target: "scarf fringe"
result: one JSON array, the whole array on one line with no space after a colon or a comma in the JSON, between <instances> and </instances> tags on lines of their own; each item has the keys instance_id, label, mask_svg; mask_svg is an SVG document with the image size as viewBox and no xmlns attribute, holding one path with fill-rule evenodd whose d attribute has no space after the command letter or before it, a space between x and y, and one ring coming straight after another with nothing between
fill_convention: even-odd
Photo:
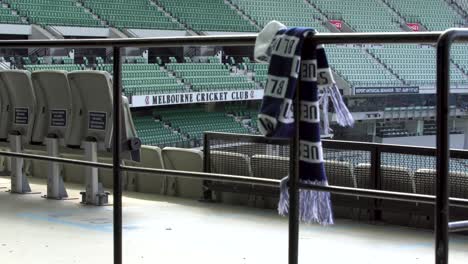
<instances>
[{"instance_id":1,"label":"scarf fringe","mask_svg":"<svg viewBox=\"0 0 468 264\"><path fill-rule=\"evenodd\" d=\"M333 105L335 109L337 119L337 123L341 126L345 127L348 126L353 126L354 122L354 120L345 103L344 102L340 92L338 88L334 83L328 90L329 90L330 97L332 101Z\"/></svg>"},{"instance_id":2,"label":"scarf fringe","mask_svg":"<svg viewBox=\"0 0 468 264\"><path fill-rule=\"evenodd\" d=\"M299 220L306 223L317 223L321 225L331 225L334 223L330 195L331 193L300 189L299 192ZM281 180L280 187L280 199L278 205L278 213L283 216L287 215L289 211L289 198L288 177L286 177ZM300 180L300 182L306 184L327 186L329 184L325 181L304 181Z\"/></svg>"}]
</instances>

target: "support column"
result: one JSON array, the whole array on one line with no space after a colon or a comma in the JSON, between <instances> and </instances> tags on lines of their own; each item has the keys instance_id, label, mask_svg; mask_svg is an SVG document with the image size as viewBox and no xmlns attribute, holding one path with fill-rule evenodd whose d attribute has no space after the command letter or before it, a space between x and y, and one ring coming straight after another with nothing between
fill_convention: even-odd
<instances>
[{"instance_id":1,"label":"support column","mask_svg":"<svg viewBox=\"0 0 468 264\"><path fill-rule=\"evenodd\" d=\"M60 175L60 168L59 163L55 162L48 162L48 174L47 191L47 195L43 197L50 199L61 199L68 198L68 195L64 186L62 175ZM47 137L46 139L47 151L48 155L52 157L59 157L59 139L54 137Z\"/></svg>"},{"instance_id":2,"label":"support column","mask_svg":"<svg viewBox=\"0 0 468 264\"><path fill-rule=\"evenodd\" d=\"M22 194L32 192L28 181L24 174L23 168L24 162L24 158L13 157L15 158L11 158L11 193L18 193ZM22 153L23 150L22 145L22 141L21 134L10 134L9 138L10 142L10 148L12 152Z\"/></svg>"}]
</instances>

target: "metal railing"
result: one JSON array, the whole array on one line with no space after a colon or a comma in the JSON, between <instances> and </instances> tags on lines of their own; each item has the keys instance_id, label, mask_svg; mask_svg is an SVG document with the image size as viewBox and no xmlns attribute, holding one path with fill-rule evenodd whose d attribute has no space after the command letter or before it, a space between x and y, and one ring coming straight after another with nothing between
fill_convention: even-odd
<instances>
[{"instance_id":1,"label":"metal railing","mask_svg":"<svg viewBox=\"0 0 468 264\"><path fill-rule=\"evenodd\" d=\"M447 177L448 173L449 142L448 131L448 117L449 109L448 98L450 85L449 81L450 53L451 44L456 40L468 41L468 29L451 29L444 32L411 32L377 33L324 33L311 36L311 40L317 44L368 44L377 43L381 44L390 43L437 44L437 129L436 196L423 196L419 195L332 186L317 186L305 185L298 182L298 164L294 165L290 180L289 238L288 259L290 264L298 264L298 234L299 230L298 211L298 188L318 190L348 195L356 195L384 199L404 199L409 201L436 204L435 217L435 264L448 264L448 255L449 205ZM119 128L121 120L121 63L121 47L174 47L199 45L232 46L254 46L257 34L247 35L171 37L153 38L118 39L54 40L0 40L0 48L39 48L62 47L79 47L83 48L112 47L114 59L113 64L114 79L113 86L113 117L114 127ZM113 208L113 228L114 264L122 264L122 188L121 175L122 171L130 171L219 181L247 183L270 186L280 184L277 180L260 179L230 175L186 172L144 168L140 168L122 165L120 139L120 130L114 128L113 149L113 162L112 166L102 163L86 162L75 160L0 151L0 155L26 158L104 168L113 169L113 193L114 197ZM299 156L298 125L297 121L296 134L293 140L293 158ZM295 97L295 116L299 116L299 100ZM450 199L450 203L458 201Z\"/></svg>"},{"instance_id":2,"label":"metal railing","mask_svg":"<svg viewBox=\"0 0 468 264\"><path fill-rule=\"evenodd\" d=\"M374 143L333 140L322 140L322 145L324 149L324 159L330 162L340 162L349 165L349 169L354 171L354 179L350 182L352 186L359 176L354 170L361 165L368 165L366 169L368 178L361 178L362 183L357 184L358 188L351 188L351 186L333 186L333 193L359 197L362 193L365 198L375 198L373 206L367 206L372 211L371 220L380 220L381 209L376 205L379 201L379 195L384 195L385 199L407 202L416 202L424 204L434 204L434 196L426 195L432 191L420 187L426 183L413 177L415 188L414 193L408 192L396 192L385 190L383 184L383 176L382 169L404 169L410 174L414 175L418 169L432 169L435 165L432 158L436 156L436 148ZM263 155L288 158L291 168L294 161L288 151L284 151L285 147L292 148L292 140L273 138L268 138L258 135L238 134L214 132L205 132L203 152L204 160L204 172L211 172L212 163L224 162L230 165L228 160L217 159L212 156L212 151L230 152L242 154L252 158L256 155ZM457 158L459 163L456 169L468 169L468 150L451 150L450 157L455 164ZM241 189L235 185L230 188L223 185L219 186L209 182L206 187L215 191L239 192L261 191L254 188L247 188ZM468 199L449 198L450 206L468 208ZM329 181L331 176L335 178L346 175L347 171L334 169L334 172L342 175L328 175ZM404 166L411 162L417 162L420 167L409 168ZM378 195L372 194L374 190L382 191ZM465 192L463 197L468 197L468 187ZM371 192L366 191L365 187L371 188ZM410 159L406 164L402 164L406 159ZM395 208L399 211L406 208ZM267 164L274 168L275 164ZM273 195L270 191L265 195ZM281 146L283 151L277 151ZM412 185L411 179L407 183ZM274 175L282 177L286 175ZM208 195L204 198L212 198ZM421 189L419 193L416 189Z\"/></svg>"}]
</instances>

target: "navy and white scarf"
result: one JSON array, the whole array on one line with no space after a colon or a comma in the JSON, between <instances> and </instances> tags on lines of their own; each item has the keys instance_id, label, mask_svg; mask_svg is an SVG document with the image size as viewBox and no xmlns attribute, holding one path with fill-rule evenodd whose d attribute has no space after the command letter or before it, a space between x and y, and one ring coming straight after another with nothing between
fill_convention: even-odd
<instances>
[{"instance_id":1,"label":"navy and white scarf","mask_svg":"<svg viewBox=\"0 0 468 264\"><path fill-rule=\"evenodd\" d=\"M316 46L306 37L316 33L315 29L298 27L286 29L281 23L274 21L269 23L259 35L256 42L255 54L256 60L269 61L268 77L265 88L262 105L259 115L259 129L262 134L268 137L291 138L295 135L295 121L293 107L293 101L296 91L296 87L300 85L299 94L301 110L299 138L300 142L299 173L299 181L306 184L327 185L327 178L325 173L323 152L320 137L320 104L324 112L324 131L326 135L329 130L327 109L329 97L332 101L337 115L338 124L345 126L353 124L353 120L341 97L340 93L335 84L332 73L329 67L324 49L321 45ZM314 222L325 225L334 223L329 193L300 189L299 194L299 216L301 221L309 223ZM287 215L289 207L289 196L286 177L282 181L280 186L281 192L278 210L281 215ZM320 97L319 90L323 92Z\"/></svg>"}]
</instances>

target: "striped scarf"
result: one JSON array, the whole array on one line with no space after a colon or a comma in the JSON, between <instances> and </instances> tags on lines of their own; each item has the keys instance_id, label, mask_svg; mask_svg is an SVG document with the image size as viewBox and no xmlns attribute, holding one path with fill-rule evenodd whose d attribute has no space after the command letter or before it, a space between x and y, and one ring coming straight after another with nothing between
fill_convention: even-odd
<instances>
[{"instance_id":1,"label":"striped scarf","mask_svg":"<svg viewBox=\"0 0 468 264\"><path fill-rule=\"evenodd\" d=\"M328 100L331 99L337 114L338 123L344 126L353 124L353 120L341 97L340 93L335 84L332 73L329 67L324 49L321 45L316 46L306 37L316 33L315 29L298 27L287 29L277 22L270 22L260 34L256 41L255 56L258 60L269 61L268 78L260 111L258 116L260 133L268 137L293 138L295 133L295 123L293 107L293 101L297 86L300 85L299 94L301 109L299 139L300 148L299 165L299 181L306 184L327 185L327 178L325 174L323 152L320 137L320 104L324 112L324 132L328 134ZM324 225L333 224L333 217L329 193L300 189L299 194L299 216L301 221L309 223L315 222ZM278 208L279 214L286 215L289 209L288 176L281 181L281 193ZM319 90L324 91L320 97Z\"/></svg>"}]
</instances>

